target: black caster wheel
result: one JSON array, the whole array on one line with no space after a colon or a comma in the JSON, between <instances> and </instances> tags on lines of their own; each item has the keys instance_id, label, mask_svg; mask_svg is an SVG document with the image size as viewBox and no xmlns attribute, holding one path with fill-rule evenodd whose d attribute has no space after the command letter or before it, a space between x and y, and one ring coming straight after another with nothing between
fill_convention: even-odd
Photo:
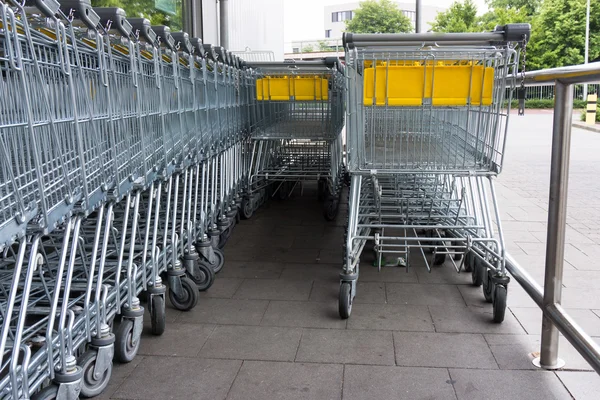
<instances>
[{"instance_id":1,"label":"black caster wheel","mask_svg":"<svg viewBox=\"0 0 600 400\"><path fill-rule=\"evenodd\" d=\"M141 342L140 337L134 338L134 320L127 318L123 318L120 323L115 334L116 338L115 343L115 358L122 363L128 363L132 361L137 354Z\"/></svg>"},{"instance_id":2,"label":"black caster wheel","mask_svg":"<svg viewBox=\"0 0 600 400\"><path fill-rule=\"evenodd\" d=\"M463 266L465 272L472 272L473 270L474 257L473 257L471 253L467 253L465 256L465 258Z\"/></svg>"},{"instance_id":3,"label":"black caster wheel","mask_svg":"<svg viewBox=\"0 0 600 400\"><path fill-rule=\"evenodd\" d=\"M179 296L174 293L170 288L169 291L169 298L171 302L175 308L181 311L188 311L192 309L197 305L198 299L198 289L196 285L190 278L186 277L181 277L182 294Z\"/></svg>"},{"instance_id":4,"label":"black caster wheel","mask_svg":"<svg viewBox=\"0 0 600 400\"><path fill-rule=\"evenodd\" d=\"M30 400L53 400L58 399L58 393L59 387L56 385L52 384L52 385L46 387L32 396Z\"/></svg>"},{"instance_id":5,"label":"black caster wheel","mask_svg":"<svg viewBox=\"0 0 600 400\"><path fill-rule=\"evenodd\" d=\"M493 271L486 269L481 268L483 274L482 278L483 288L483 292L485 299L488 303L493 303L494 289L495 286L492 280Z\"/></svg>"},{"instance_id":6,"label":"black caster wheel","mask_svg":"<svg viewBox=\"0 0 600 400\"><path fill-rule=\"evenodd\" d=\"M240 212L242 220L243 219L250 219L252 216L254 211L253 209L253 205L250 199L249 198L245 198L242 200Z\"/></svg>"},{"instance_id":7,"label":"black caster wheel","mask_svg":"<svg viewBox=\"0 0 600 400\"><path fill-rule=\"evenodd\" d=\"M327 183L325 180L321 179L318 182L317 193L318 201L320 201L320 202L325 200L327 196Z\"/></svg>"},{"instance_id":8,"label":"black caster wheel","mask_svg":"<svg viewBox=\"0 0 600 400\"><path fill-rule=\"evenodd\" d=\"M284 201L282 200L286 200L289 196L289 185L286 183L288 182L283 182L279 187L277 194L278 199Z\"/></svg>"},{"instance_id":9,"label":"black caster wheel","mask_svg":"<svg viewBox=\"0 0 600 400\"><path fill-rule=\"evenodd\" d=\"M442 253L436 253L434 259L434 265L441 265L445 262L446 258L446 254Z\"/></svg>"},{"instance_id":10,"label":"black caster wheel","mask_svg":"<svg viewBox=\"0 0 600 400\"><path fill-rule=\"evenodd\" d=\"M214 249L213 251L215 259L216 260L212 263L208 263L210 262L206 261L213 269L215 274L219 273L222 269L224 265L224 255L222 251L217 249Z\"/></svg>"},{"instance_id":11,"label":"black caster wheel","mask_svg":"<svg viewBox=\"0 0 600 400\"><path fill-rule=\"evenodd\" d=\"M108 385L112 372L113 365L111 360L101 377L97 378L94 375L94 371L98 354L96 350L89 349L78 359L78 365L83 369L83 376L81 384L81 389L80 396L86 398L95 397L102 393Z\"/></svg>"},{"instance_id":12,"label":"black caster wheel","mask_svg":"<svg viewBox=\"0 0 600 400\"><path fill-rule=\"evenodd\" d=\"M332 197L329 197L325 202L323 206L323 212L324 216L327 221L334 221L337 216L339 209L339 204L338 200Z\"/></svg>"},{"instance_id":13,"label":"black caster wheel","mask_svg":"<svg viewBox=\"0 0 600 400\"><path fill-rule=\"evenodd\" d=\"M500 323L504 321L507 302L507 288L501 284L495 286L494 294L493 307L493 322Z\"/></svg>"},{"instance_id":14,"label":"black caster wheel","mask_svg":"<svg viewBox=\"0 0 600 400\"><path fill-rule=\"evenodd\" d=\"M352 295L351 291L352 285L350 282L343 282L340 287L339 300L339 314L342 319L348 319L351 314L352 306Z\"/></svg>"},{"instance_id":15,"label":"black caster wheel","mask_svg":"<svg viewBox=\"0 0 600 400\"><path fill-rule=\"evenodd\" d=\"M211 287L214 282L215 278L215 272L212 266L203 260L200 260L196 266L195 270L195 276L189 275L189 276L193 281L196 285L199 291L205 291Z\"/></svg>"},{"instance_id":16,"label":"black caster wheel","mask_svg":"<svg viewBox=\"0 0 600 400\"><path fill-rule=\"evenodd\" d=\"M159 336L163 334L165 330L166 324L166 318L165 301L163 297L158 295L151 298L152 303L151 312L151 331L153 335Z\"/></svg>"},{"instance_id":17,"label":"black caster wheel","mask_svg":"<svg viewBox=\"0 0 600 400\"><path fill-rule=\"evenodd\" d=\"M475 259L475 256L470 256L473 257L472 266L471 276L472 278L472 285L475 286L481 286L483 283L483 269Z\"/></svg>"},{"instance_id":18,"label":"black caster wheel","mask_svg":"<svg viewBox=\"0 0 600 400\"><path fill-rule=\"evenodd\" d=\"M217 248L223 250L227 242L230 237L232 232L231 227L228 227L219 237L219 242L217 246Z\"/></svg>"}]
</instances>

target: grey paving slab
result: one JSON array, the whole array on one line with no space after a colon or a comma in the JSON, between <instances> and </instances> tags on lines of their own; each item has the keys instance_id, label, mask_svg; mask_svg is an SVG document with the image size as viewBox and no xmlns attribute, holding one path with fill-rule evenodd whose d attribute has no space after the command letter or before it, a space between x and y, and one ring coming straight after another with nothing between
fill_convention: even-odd
<instances>
[{"instance_id":1,"label":"grey paving slab","mask_svg":"<svg viewBox=\"0 0 600 400\"><path fill-rule=\"evenodd\" d=\"M302 333L301 329L275 327L267 327L245 326L223 325L216 328L201 350L199 356L205 358L223 358L232 359L255 360L293 361L295 356Z\"/></svg>"},{"instance_id":2,"label":"grey paving slab","mask_svg":"<svg viewBox=\"0 0 600 400\"><path fill-rule=\"evenodd\" d=\"M528 334L541 334L542 312L539 308L529 308L511 307L510 309L515 316L524 328ZM583 328L586 333L592 336L600 336L600 318L590 310L586 309L566 309L567 313Z\"/></svg>"},{"instance_id":3,"label":"grey paving slab","mask_svg":"<svg viewBox=\"0 0 600 400\"><path fill-rule=\"evenodd\" d=\"M385 399L411 400L418 399L454 400L456 398L447 370L440 368L416 368L352 365L346 365L344 373L344 400Z\"/></svg>"},{"instance_id":4,"label":"grey paving slab","mask_svg":"<svg viewBox=\"0 0 600 400\"><path fill-rule=\"evenodd\" d=\"M394 365L394 352L392 332L380 331L305 329L302 336L296 359L299 362L337 363L352 364L385 365Z\"/></svg>"},{"instance_id":5,"label":"grey paving slab","mask_svg":"<svg viewBox=\"0 0 600 400\"><path fill-rule=\"evenodd\" d=\"M183 356L196 356L214 329L216 325L168 323L164 333L160 336L156 336L146 332L142 337L140 345L139 354L144 355Z\"/></svg>"},{"instance_id":6,"label":"grey paving slab","mask_svg":"<svg viewBox=\"0 0 600 400\"><path fill-rule=\"evenodd\" d=\"M417 274L419 283L426 284L471 284L471 275L467 273L457 273L453 266L444 264L440 266L433 266L430 273L425 267L415 267Z\"/></svg>"},{"instance_id":7,"label":"grey paving slab","mask_svg":"<svg viewBox=\"0 0 600 400\"><path fill-rule=\"evenodd\" d=\"M261 261L283 262L290 263L300 263L307 264L319 262L319 256L320 250L318 249L275 248L264 248L256 258L256 260Z\"/></svg>"},{"instance_id":8,"label":"grey paving slab","mask_svg":"<svg viewBox=\"0 0 600 400\"><path fill-rule=\"evenodd\" d=\"M596 372L566 371L558 371L557 374L559 378L566 387L567 389L576 400L597 400L600 394L600 377Z\"/></svg>"},{"instance_id":9,"label":"grey paving slab","mask_svg":"<svg viewBox=\"0 0 600 400\"><path fill-rule=\"evenodd\" d=\"M388 283L386 286L387 301L391 304L420 305L443 305L466 306L462 296L456 285L428 284Z\"/></svg>"},{"instance_id":10,"label":"grey paving slab","mask_svg":"<svg viewBox=\"0 0 600 400\"><path fill-rule=\"evenodd\" d=\"M333 247L333 246L321 249L318 256L318 263L326 263L333 264L337 263L341 267L343 260L343 251L342 247L343 239L342 235L339 245Z\"/></svg>"},{"instance_id":11,"label":"grey paving slab","mask_svg":"<svg viewBox=\"0 0 600 400\"><path fill-rule=\"evenodd\" d=\"M352 310L352 314L348 322L348 329L381 330L395 330L417 332L434 332L434 326L429 311L426 306L410 305L394 305L364 304L354 303Z\"/></svg>"},{"instance_id":12,"label":"grey paving slab","mask_svg":"<svg viewBox=\"0 0 600 400\"><path fill-rule=\"evenodd\" d=\"M499 368L482 334L430 333L393 332L397 365L411 367L449 367L495 369Z\"/></svg>"},{"instance_id":13,"label":"grey paving slab","mask_svg":"<svg viewBox=\"0 0 600 400\"><path fill-rule=\"evenodd\" d=\"M505 335L485 334L484 336L501 369L532 369L539 370L530 362L539 355L541 343L541 339L539 335ZM570 370L591 370L590 366L562 335L559 339L559 357L565 361L565 369ZM600 340L595 339L598 343Z\"/></svg>"},{"instance_id":14,"label":"grey paving slab","mask_svg":"<svg viewBox=\"0 0 600 400\"><path fill-rule=\"evenodd\" d=\"M275 300L308 300L313 281L302 281L279 279L246 279L234 294L234 298L239 299L252 299Z\"/></svg>"},{"instance_id":15,"label":"grey paving slab","mask_svg":"<svg viewBox=\"0 0 600 400\"><path fill-rule=\"evenodd\" d=\"M464 300L468 306L478 307L486 309L489 309L490 305L485 299L483 294L482 287L478 287L470 285L457 285L458 288ZM508 291L507 304L509 308L513 306L524 307L537 307L537 305L525 291L516 283L509 284Z\"/></svg>"},{"instance_id":16,"label":"grey paving slab","mask_svg":"<svg viewBox=\"0 0 600 400\"><path fill-rule=\"evenodd\" d=\"M330 302L324 303L312 302L308 303L293 301L271 301L260 324L266 326L297 327L339 329L345 329L346 325L346 320L342 320L339 316L337 302Z\"/></svg>"},{"instance_id":17,"label":"grey paving slab","mask_svg":"<svg viewBox=\"0 0 600 400\"><path fill-rule=\"evenodd\" d=\"M241 278L264 279L274 279L279 278L283 269L283 265L281 263L259 262L242 260L244 261L232 261L226 260L226 264L223 269L219 272L218 277L221 278Z\"/></svg>"},{"instance_id":18,"label":"grey paving slab","mask_svg":"<svg viewBox=\"0 0 600 400\"><path fill-rule=\"evenodd\" d=\"M94 399L101 400L107 400L113 397L115 393L123 383L144 359L144 356L138 355L129 363L124 364L113 362L113 367L111 377L109 383L103 392L98 396L94 397Z\"/></svg>"},{"instance_id":19,"label":"grey paving slab","mask_svg":"<svg viewBox=\"0 0 600 400\"><path fill-rule=\"evenodd\" d=\"M339 282L339 278L340 268L327 264L311 264L307 265L299 264L287 264L283 270L280 279L297 280L307 280L311 281L314 280L335 282Z\"/></svg>"},{"instance_id":20,"label":"grey paving slab","mask_svg":"<svg viewBox=\"0 0 600 400\"><path fill-rule=\"evenodd\" d=\"M114 394L113 398L122 399L158 400L171 399L203 399L210 400L225 399L233 381L241 366L241 361L235 360L217 360L193 358L171 357L145 357Z\"/></svg>"},{"instance_id":21,"label":"grey paving slab","mask_svg":"<svg viewBox=\"0 0 600 400\"><path fill-rule=\"evenodd\" d=\"M492 311L490 304L488 308L472 307L428 306L433 319L435 328L437 332L472 333L493 333L516 334L524 334L525 332L516 319L511 313L506 313L504 322L498 324L492 322Z\"/></svg>"},{"instance_id":22,"label":"grey paving slab","mask_svg":"<svg viewBox=\"0 0 600 400\"><path fill-rule=\"evenodd\" d=\"M386 304L385 283L383 282L364 282L359 279L357 283L357 295L354 299L354 304ZM331 282L315 281L310 296L310 301L327 302L333 302L337 303L339 299L339 292L340 284L338 275L336 280Z\"/></svg>"},{"instance_id":23,"label":"grey paving slab","mask_svg":"<svg viewBox=\"0 0 600 400\"><path fill-rule=\"evenodd\" d=\"M279 399L292 400L296 399L327 400L334 400L341 399L343 366L330 364L313 364L245 361L236 378L227 399L232 400L252 400Z\"/></svg>"},{"instance_id":24,"label":"grey paving slab","mask_svg":"<svg viewBox=\"0 0 600 400\"><path fill-rule=\"evenodd\" d=\"M600 298L598 289L567 288L562 288L562 303L563 307L568 308L591 309L600 309Z\"/></svg>"},{"instance_id":25,"label":"grey paving slab","mask_svg":"<svg viewBox=\"0 0 600 400\"><path fill-rule=\"evenodd\" d=\"M597 290L600 286L600 271L584 271L578 270L574 271L570 270L571 271L566 271L563 275L563 286L567 288L593 289Z\"/></svg>"},{"instance_id":26,"label":"grey paving slab","mask_svg":"<svg viewBox=\"0 0 600 400\"><path fill-rule=\"evenodd\" d=\"M213 299L207 298L199 301L197 306L189 312L181 313L176 321L179 323L194 323L217 324L256 325L260 323L268 304L268 300L249 300L227 299Z\"/></svg>"},{"instance_id":27,"label":"grey paving slab","mask_svg":"<svg viewBox=\"0 0 600 400\"><path fill-rule=\"evenodd\" d=\"M553 372L539 371L516 371L494 370L450 369L450 373L458 400L496 400L516 399L539 400L572 400L570 395Z\"/></svg>"},{"instance_id":28,"label":"grey paving slab","mask_svg":"<svg viewBox=\"0 0 600 400\"><path fill-rule=\"evenodd\" d=\"M414 268L409 268L408 271L402 267L387 266L383 267L379 270L371 265L361 265L359 281L364 282L401 282L414 283L418 282L417 274Z\"/></svg>"},{"instance_id":29,"label":"grey paving slab","mask_svg":"<svg viewBox=\"0 0 600 400\"><path fill-rule=\"evenodd\" d=\"M243 279L239 278L230 278L219 276L215 280L211 287L207 290L199 293L200 298L232 298L233 295L242 283Z\"/></svg>"}]
</instances>

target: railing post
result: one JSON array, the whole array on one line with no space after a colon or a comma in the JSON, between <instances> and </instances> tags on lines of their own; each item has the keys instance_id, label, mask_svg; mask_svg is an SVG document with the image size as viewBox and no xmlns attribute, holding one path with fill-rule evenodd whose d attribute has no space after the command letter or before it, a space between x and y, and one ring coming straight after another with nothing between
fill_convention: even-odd
<instances>
[{"instance_id":1,"label":"railing post","mask_svg":"<svg viewBox=\"0 0 600 400\"><path fill-rule=\"evenodd\" d=\"M557 369L564 366L564 361L558 358L558 349L559 333L557 328L545 314L546 309L561 302L566 225L571 131L573 100L573 85L557 81L555 85L555 99L552 140L550 186L549 199L547 237L543 307L544 314L542 322L541 350L540 357L534 360L534 364L545 369Z\"/></svg>"}]
</instances>

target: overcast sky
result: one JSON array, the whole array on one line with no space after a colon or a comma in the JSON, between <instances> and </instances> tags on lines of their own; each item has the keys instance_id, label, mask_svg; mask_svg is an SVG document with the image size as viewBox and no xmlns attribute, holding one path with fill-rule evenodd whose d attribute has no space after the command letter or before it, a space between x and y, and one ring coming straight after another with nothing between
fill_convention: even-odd
<instances>
[{"instance_id":1,"label":"overcast sky","mask_svg":"<svg viewBox=\"0 0 600 400\"><path fill-rule=\"evenodd\" d=\"M323 23L324 17L324 5L343 4L353 0L284 0L284 41L287 43L293 40L313 40L323 38L324 27ZM443 7L447 7L455 0L422 0L422 4ZM485 4L485 0L474 0L480 13L486 10ZM408 2L411 0L403 0Z\"/></svg>"}]
</instances>

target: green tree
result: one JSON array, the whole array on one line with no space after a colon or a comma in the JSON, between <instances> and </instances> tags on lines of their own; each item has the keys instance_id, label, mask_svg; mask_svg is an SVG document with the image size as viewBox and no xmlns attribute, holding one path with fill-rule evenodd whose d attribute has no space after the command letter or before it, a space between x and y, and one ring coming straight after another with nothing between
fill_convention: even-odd
<instances>
[{"instance_id":1,"label":"green tree","mask_svg":"<svg viewBox=\"0 0 600 400\"><path fill-rule=\"evenodd\" d=\"M527 53L527 68L531 70L535 69L557 67L578 64L584 62L586 0L545 0L540 9L539 15L534 21L531 38ZM600 1L591 1L590 18L590 33L589 56L590 61L594 60L600 56Z\"/></svg>"},{"instance_id":2,"label":"green tree","mask_svg":"<svg viewBox=\"0 0 600 400\"><path fill-rule=\"evenodd\" d=\"M181 0L176 0L177 12L175 15L170 15L156 9L155 6L155 0L92 0L92 7L118 7L124 9L128 17L140 17L147 18L154 25L164 25L168 26L174 31L178 31L182 29L182 13Z\"/></svg>"},{"instance_id":3,"label":"green tree","mask_svg":"<svg viewBox=\"0 0 600 400\"><path fill-rule=\"evenodd\" d=\"M489 9L495 9L499 11L500 9L507 10L514 10L522 12L530 16L535 15L539 10L543 0L486 0L486 3Z\"/></svg>"},{"instance_id":4,"label":"green tree","mask_svg":"<svg viewBox=\"0 0 600 400\"><path fill-rule=\"evenodd\" d=\"M367 0L360 3L360 7L356 10L352 19L346 21L346 31L354 33L404 33L413 31L412 23L409 18L405 16L395 3L390 0Z\"/></svg>"},{"instance_id":5,"label":"green tree","mask_svg":"<svg viewBox=\"0 0 600 400\"><path fill-rule=\"evenodd\" d=\"M481 31L480 22L477 16L477 9L472 0L464 0L464 2L456 1L450 6L447 11L438 13L433 23L430 23L431 29L435 32L472 32Z\"/></svg>"},{"instance_id":6,"label":"green tree","mask_svg":"<svg viewBox=\"0 0 600 400\"><path fill-rule=\"evenodd\" d=\"M324 52L331 51L331 47L326 41L322 40L318 42L319 51Z\"/></svg>"},{"instance_id":7,"label":"green tree","mask_svg":"<svg viewBox=\"0 0 600 400\"><path fill-rule=\"evenodd\" d=\"M301 48L302 53L309 53L314 52L314 48L312 44L308 44Z\"/></svg>"},{"instance_id":8,"label":"green tree","mask_svg":"<svg viewBox=\"0 0 600 400\"><path fill-rule=\"evenodd\" d=\"M479 18L479 25L482 31L493 31L496 25L503 25L511 23L533 23L533 17L527 13L527 8L495 8L491 9L480 17Z\"/></svg>"}]
</instances>

